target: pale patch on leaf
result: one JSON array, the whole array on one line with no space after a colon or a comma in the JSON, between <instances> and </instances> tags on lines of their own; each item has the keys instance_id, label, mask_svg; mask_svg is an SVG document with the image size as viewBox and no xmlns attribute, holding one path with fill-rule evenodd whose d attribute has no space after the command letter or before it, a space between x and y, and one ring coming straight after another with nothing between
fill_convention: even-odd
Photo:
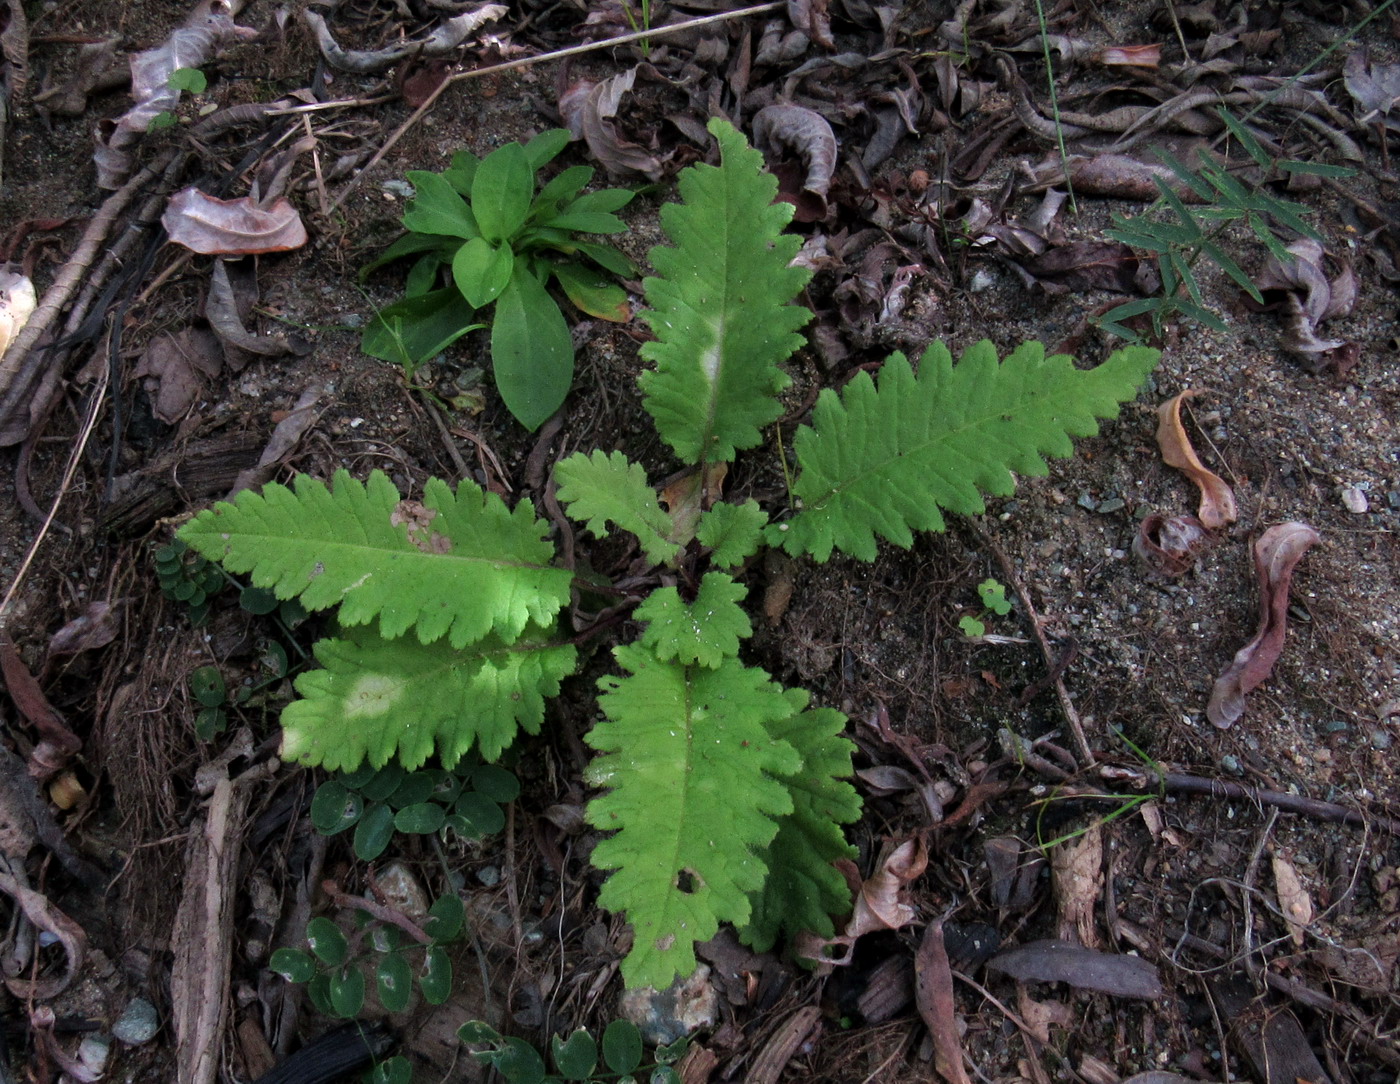
<instances>
[{"instance_id":1,"label":"pale patch on leaf","mask_svg":"<svg viewBox=\"0 0 1400 1084\"><path fill-rule=\"evenodd\" d=\"M1241 717L1245 708L1245 695L1266 679L1280 654L1285 640L1289 590L1294 569L1309 548L1322 539L1309 524L1290 522L1267 529L1254 545L1254 560L1259 591L1260 617L1256 635L1237 652L1230 665L1215 684L1207 708L1207 716L1216 727L1227 728Z\"/></svg>"},{"instance_id":2,"label":"pale patch on leaf","mask_svg":"<svg viewBox=\"0 0 1400 1084\"><path fill-rule=\"evenodd\" d=\"M192 187L173 194L161 219L171 241L201 254L212 255L244 255L286 251L300 247L307 242L307 232L296 209L286 198L279 198L266 207L258 206L248 195L225 201Z\"/></svg>"},{"instance_id":3,"label":"pale patch on leaf","mask_svg":"<svg viewBox=\"0 0 1400 1084\"><path fill-rule=\"evenodd\" d=\"M1180 406L1183 400L1200 393L1188 388L1158 407L1159 422L1156 437L1164 462L1188 475L1200 490L1201 497L1197 515L1202 525L1213 530L1234 522L1237 517L1236 502L1231 488L1218 476L1201 463L1184 429L1180 416Z\"/></svg>"}]
</instances>

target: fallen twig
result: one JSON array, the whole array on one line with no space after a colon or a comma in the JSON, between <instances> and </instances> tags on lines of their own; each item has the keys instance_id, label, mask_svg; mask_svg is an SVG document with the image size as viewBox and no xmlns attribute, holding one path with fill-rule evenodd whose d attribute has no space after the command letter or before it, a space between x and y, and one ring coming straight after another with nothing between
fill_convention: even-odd
<instances>
[{"instance_id":1,"label":"fallen twig","mask_svg":"<svg viewBox=\"0 0 1400 1084\"><path fill-rule=\"evenodd\" d=\"M668 26L640 30L604 40L566 48L548 53L454 74L439 84L424 101L388 138L359 172L347 182L330 205L331 210L337 209L359 182L418 121L425 115L448 88L462 81L526 68L538 64L618 46L645 39L654 39L716 23L768 12L785 7L785 0L770 2L685 21Z\"/></svg>"}]
</instances>

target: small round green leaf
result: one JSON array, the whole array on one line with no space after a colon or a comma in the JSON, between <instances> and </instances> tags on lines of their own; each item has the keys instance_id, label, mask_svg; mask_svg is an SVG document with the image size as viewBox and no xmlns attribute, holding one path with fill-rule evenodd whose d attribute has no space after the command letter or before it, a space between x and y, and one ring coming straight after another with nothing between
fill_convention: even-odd
<instances>
[{"instance_id":1,"label":"small round green leaf","mask_svg":"<svg viewBox=\"0 0 1400 1084\"><path fill-rule=\"evenodd\" d=\"M443 806L433 802L423 802L402 808L395 814L393 823L396 830L410 834L430 834L436 832L443 826L446 816L446 812Z\"/></svg>"},{"instance_id":2,"label":"small round green leaf","mask_svg":"<svg viewBox=\"0 0 1400 1084\"><path fill-rule=\"evenodd\" d=\"M591 1035L583 1028L574 1031L565 1042L556 1035L551 1038L551 1049L556 1068L565 1080L576 1081L589 1080L597 1064L597 1044Z\"/></svg>"},{"instance_id":3,"label":"small round green leaf","mask_svg":"<svg viewBox=\"0 0 1400 1084\"><path fill-rule=\"evenodd\" d=\"M400 1012L407 1008L411 994L412 984L411 966L401 953L393 952L380 959L376 972L376 986L380 1003L388 1012Z\"/></svg>"},{"instance_id":4,"label":"small round green leaf","mask_svg":"<svg viewBox=\"0 0 1400 1084\"><path fill-rule=\"evenodd\" d=\"M171 72L167 79L167 85L170 89L198 94L203 93L207 88L207 78L203 72L197 68L181 67Z\"/></svg>"},{"instance_id":5,"label":"small round green leaf","mask_svg":"<svg viewBox=\"0 0 1400 1084\"><path fill-rule=\"evenodd\" d=\"M457 1035L458 1039L465 1044L470 1045L492 1044L499 1043L502 1037L498 1031L483 1021L477 1020L470 1020L458 1028Z\"/></svg>"},{"instance_id":6,"label":"small round green leaf","mask_svg":"<svg viewBox=\"0 0 1400 1084\"><path fill-rule=\"evenodd\" d=\"M373 779L377 776L378 770L367 764L362 764L358 769L338 775L338 780L349 789L355 791L361 791Z\"/></svg>"},{"instance_id":7,"label":"small round green leaf","mask_svg":"<svg viewBox=\"0 0 1400 1084\"><path fill-rule=\"evenodd\" d=\"M239 605L245 612L258 616L270 614L278 607L279 601L274 593L270 590L265 588L249 586L241 589L239 599Z\"/></svg>"},{"instance_id":8,"label":"small round green leaf","mask_svg":"<svg viewBox=\"0 0 1400 1084\"><path fill-rule=\"evenodd\" d=\"M412 1084L413 1073L411 1064L408 1059L400 1055L396 1055L375 1065L369 1079L371 1084Z\"/></svg>"},{"instance_id":9,"label":"small round green leaf","mask_svg":"<svg viewBox=\"0 0 1400 1084\"><path fill-rule=\"evenodd\" d=\"M313 954L323 963L332 967L338 967L344 963L348 954L348 945L344 935L336 924L326 917L315 917L308 922L306 930L306 939Z\"/></svg>"},{"instance_id":10,"label":"small round green leaf","mask_svg":"<svg viewBox=\"0 0 1400 1084\"><path fill-rule=\"evenodd\" d=\"M444 1003L451 993L453 971L451 961L446 951L437 945L431 945L426 948L423 963L418 976L420 988L424 998L430 1005L439 1005Z\"/></svg>"},{"instance_id":11,"label":"small round green leaf","mask_svg":"<svg viewBox=\"0 0 1400 1084\"><path fill-rule=\"evenodd\" d=\"M358 1016L363 1007L366 989L366 981L363 973L356 966L347 966L331 974L328 995L333 1014L348 1019Z\"/></svg>"},{"instance_id":12,"label":"small round green leaf","mask_svg":"<svg viewBox=\"0 0 1400 1084\"><path fill-rule=\"evenodd\" d=\"M407 774L399 785L387 800L388 804L395 809L400 809L427 801L432 793L436 779L431 771L415 771Z\"/></svg>"},{"instance_id":13,"label":"small round green leaf","mask_svg":"<svg viewBox=\"0 0 1400 1084\"><path fill-rule=\"evenodd\" d=\"M482 764L474 768L471 775L471 782L474 789L493 801L502 804L508 803L518 797L521 788L518 780L513 773L496 765Z\"/></svg>"},{"instance_id":14,"label":"small round green leaf","mask_svg":"<svg viewBox=\"0 0 1400 1084\"><path fill-rule=\"evenodd\" d=\"M353 841L354 853L363 861L372 861L384 852L392 838L394 831L394 811L382 803L370 804L356 826Z\"/></svg>"},{"instance_id":15,"label":"small round green leaf","mask_svg":"<svg viewBox=\"0 0 1400 1084\"><path fill-rule=\"evenodd\" d=\"M210 707L201 709L196 717L194 727L197 737L202 741L209 741L227 728L227 718L225 713L221 708Z\"/></svg>"},{"instance_id":16,"label":"small round green leaf","mask_svg":"<svg viewBox=\"0 0 1400 1084\"><path fill-rule=\"evenodd\" d=\"M307 993L312 1003L318 1011L327 1016L336 1015L329 998L330 981L331 975L327 972L318 972L307 985Z\"/></svg>"},{"instance_id":17,"label":"small round green leaf","mask_svg":"<svg viewBox=\"0 0 1400 1084\"><path fill-rule=\"evenodd\" d=\"M425 932L437 942L451 941L459 935L465 923L465 907L461 898L454 893L437 898L429 909L429 916L424 925Z\"/></svg>"},{"instance_id":18,"label":"small round green leaf","mask_svg":"<svg viewBox=\"0 0 1400 1084\"><path fill-rule=\"evenodd\" d=\"M354 793L340 781L328 780L319 786L311 802L310 815L312 825L321 835L332 836L350 827L357 823L364 812L364 802L360 795Z\"/></svg>"},{"instance_id":19,"label":"small round green leaf","mask_svg":"<svg viewBox=\"0 0 1400 1084\"><path fill-rule=\"evenodd\" d=\"M690 1045L689 1036L684 1036L669 1044L657 1047L655 1051L655 1058L658 1063L664 1065L673 1064L685 1055Z\"/></svg>"},{"instance_id":20,"label":"small round green leaf","mask_svg":"<svg viewBox=\"0 0 1400 1084\"><path fill-rule=\"evenodd\" d=\"M389 953L398 947L402 941L404 935L394 926L381 924L374 927L369 934L370 945L373 950L380 953Z\"/></svg>"},{"instance_id":21,"label":"small round green leaf","mask_svg":"<svg viewBox=\"0 0 1400 1084\"><path fill-rule=\"evenodd\" d=\"M200 704L206 707L218 707L224 704L227 698L227 691L224 679L216 666L202 666L193 671L188 679L191 693Z\"/></svg>"},{"instance_id":22,"label":"small round green leaf","mask_svg":"<svg viewBox=\"0 0 1400 1084\"><path fill-rule=\"evenodd\" d=\"M483 795L475 792L468 792L460 796L453 810L460 822L453 822L453 827L463 835L473 839L500 831L504 827L505 817L499 806Z\"/></svg>"},{"instance_id":23,"label":"small round green leaf","mask_svg":"<svg viewBox=\"0 0 1400 1084\"><path fill-rule=\"evenodd\" d=\"M623 1074L631 1073L640 1065L642 1058L642 1042L640 1033L635 1025L625 1019L617 1019L610 1023L604 1033L602 1047L605 1061L612 1072Z\"/></svg>"},{"instance_id":24,"label":"small round green leaf","mask_svg":"<svg viewBox=\"0 0 1400 1084\"><path fill-rule=\"evenodd\" d=\"M670 1065L657 1065L649 1077L650 1084L680 1084L681 1078Z\"/></svg>"},{"instance_id":25,"label":"small round green leaf","mask_svg":"<svg viewBox=\"0 0 1400 1084\"><path fill-rule=\"evenodd\" d=\"M379 802L387 800L402 783L407 773L399 765L391 763L377 770L373 777L362 786L361 790L367 800Z\"/></svg>"},{"instance_id":26,"label":"small round green leaf","mask_svg":"<svg viewBox=\"0 0 1400 1084\"><path fill-rule=\"evenodd\" d=\"M269 969L283 976L287 981L300 984L309 982L316 972L315 962L309 954L298 949L284 947L274 951L269 960Z\"/></svg>"},{"instance_id":27,"label":"small round green leaf","mask_svg":"<svg viewBox=\"0 0 1400 1084\"><path fill-rule=\"evenodd\" d=\"M545 1068L543 1060L538 1051L526 1041L515 1037L505 1038L506 1049L492 1059L497 1070L511 1084L541 1084L545 1079Z\"/></svg>"}]
</instances>

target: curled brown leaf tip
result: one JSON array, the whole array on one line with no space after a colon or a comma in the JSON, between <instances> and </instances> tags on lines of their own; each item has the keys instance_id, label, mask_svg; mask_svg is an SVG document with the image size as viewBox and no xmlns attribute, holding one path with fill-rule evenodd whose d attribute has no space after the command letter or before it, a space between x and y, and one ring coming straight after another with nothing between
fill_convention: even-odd
<instances>
[{"instance_id":1,"label":"curled brown leaf tip","mask_svg":"<svg viewBox=\"0 0 1400 1084\"><path fill-rule=\"evenodd\" d=\"M201 254L230 255L260 254L294 249L306 244L307 232L296 209L284 198L279 198L266 207L260 207L246 196L224 201L192 187L179 191L171 198L161 221L172 241Z\"/></svg>"},{"instance_id":2,"label":"curled brown leaf tip","mask_svg":"<svg viewBox=\"0 0 1400 1084\"><path fill-rule=\"evenodd\" d=\"M1215 684L1207 708L1207 716L1216 727L1227 728L1240 718L1245 708L1245 695L1264 681L1281 653L1286 633L1286 616L1292 574L1298 562L1312 545L1321 541L1318 532L1306 523L1290 522L1269 528L1254 544L1254 560L1260 596L1260 618L1255 636L1237 652L1229 666Z\"/></svg>"},{"instance_id":3,"label":"curled brown leaf tip","mask_svg":"<svg viewBox=\"0 0 1400 1084\"><path fill-rule=\"evenodd\" d=\"M1194 450L1186 434L1180 418L1180 405L1184 399L1199 394L1194 389L1187 389L1158 407L1159 423L1156 435L1163 461L1187 474L1200 489L1201 497L1198 513L1199 522L1208 529L1215 530L1235 521L1237 514L1235 499L1231 488L1218 476L1203 465Z\"/></svg>"},{"instance_id":4,"label":"curled brown leaf tip","mask_svg":"<svg viewBox=\"0 0 1400 1084\"><path fill-rule=\"evenodd\" d=\"M1152 571L1164 576L1175 578L1184 575L1194 564L1197 556L1212 544L1213 539L1199 519L1192 515L1168 517L1154 511L1142 520L1132 546L1133 551Z\"/></svg>"},{"instance_id":5,"label":"curled brown leaf tip","mask_svg":"<svg viewBox=\"0 0 1400 1084\"><path fill-rule=\"evenodd\" d=\"M1327 274L1328 257L1319 242L1305 238L1286 246L1290 259L1282 260L1272 254L1265 263L1256 283L1270 305L1279 307L1286 313L1286 324L1282 342L1284 348L1303 357L1306 368L1315 372L1331 366L1341 375L1354 364L1359 351L1356 344L1342 339L1322 339L1318 327L1330 318L1348 315L1354 307L1357 296L1357 281L1351 265L1345 260L1333 260L1339 269L1332 277Z\"/></svg>"}]
</instances>

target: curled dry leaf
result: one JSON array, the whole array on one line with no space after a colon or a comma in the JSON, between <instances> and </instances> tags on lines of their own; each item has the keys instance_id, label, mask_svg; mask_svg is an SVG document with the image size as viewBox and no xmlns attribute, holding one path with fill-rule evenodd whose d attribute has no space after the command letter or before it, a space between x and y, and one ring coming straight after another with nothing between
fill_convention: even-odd
<instances>
[{"instance_id":1,"label":"curled dry leaf","mask_svg":"<svg viewBox=\"0 0 1400 1084\"><path fill-rule=\"evenodd\" d=\"M762 108L754 118L753 126L754 145L767 154L774 155L781 151L790 151L801 159L806 169L800 193L782 192L779 196L795 204L797 221L819 221L827 216L826 198L835 168L838 151L837 139L828 121L820 114L810 109L788 103L779 103Z\"/></svg>"},{"instance_id":2,"label":"curled dry leaf","mask_svg":"<svg viewBox=\"0 0 1400 1084\"><path fill-rule=\"evenodd\" d=\"M23 977L4 977L5 985L14 996L22 1000L44 1001L56 997L68 987L83 965L87 950L87 940L84 930L72 919L52 904L47 896L26 886L9 873L0 871L0 892L10 897L34 926L52 936L65 952L64 968L59 974L31 980Z\"/></svg>"},{"instance_id":3,"label":"curled dry leaf","mask_svg":"<svg viewBox=\"0 0 1400 1084\"><path fill-rule=\"evenodd\" d=\"M828 50L836 48L830 29L830 16L828 12L828 0L787 0L787 11L793 26L805 33L813 42Z\"/></svg>"},{"instance_id":4,"label":"curled dry leaf","mask_svg":"<svg viewBox=\"0 0 1400 1084\"><path fill-rule=\"evenodd\" d=\"M1319 325L1329 319L1349 314L1355 305L1358 290L1355 275L1349 262L1338 260L1339 269L1335 276L1329 277L1326 270L1326 255L1319 242L1305 238L1286 246L1292 259L1282 260L1271 254L1255 282L1267 300L1283 308L1287 317L1283 347L1305 358L1312 372L1331 365L1342 374L1354 364L1359 351L1356 345L1345 340L1321 339L1318 334Z\"/></svg>"},{"instance_id":5,"label":"curled dry leaf","mask_svg":"<svg viewBox=\"0 0 1400 1084\"><path fill-rule=\"evenodd\" d=\"M612 174L639 173L656 182L662 176L662 160L638 144L623 137L613 123L624 96L632 89L637 75L644 65L637 65L597 84L586 80L571 85L561 96L558 104L565 123L575 139L583 138L594 157Z\"/></svg>"},{"instance_id":6,"label":"curled dry leaf","mask_svg":"<svg viewBox=\"0 0 1400 1084\"><path fill-rule=\"evenodd\" d=\"M70 729L48 700L40 685L20 656L13 641L6 633L0 632L0 672L3 676L6 690L18 710L41 737L29 754L27 768L29 775L41 783L61 770L82 747L81 739Z\"/></svg>"},{"instance_id":7,"label":"curled dry leaf","mask_svg":"<svg viewBox=\"0 0 1400 1084\"><path fill-rule=\"evenodd\" d=\"M1268 529L1254 544L1254 558L1260 597L1260 620L1255 636L1237 652L1230 665L1216 682L1207 707L1207 716L1216 727L1227 728L1240 718L1245 708L1245 695L1266 679L1281 652L1286 634L1286 617L1291 579L1294 569L1309 548L1320 541L1320 536L1311 526L1300 522L1289 522Z\"/></svg>"},{"instance_id":8,"label":"curled dry leaf","mask_svg":"<svg viewBox=\"0 0 1400 1084\"><path fill-rule=\"evenodd\" d=\"M198 4L184 24L175 30L161 46L135 54L131 59L131 92L135 105L118 120L105 143L99 143L94 155L100 188L115 190L120 187L132 167L128 149L146 133L152 120L161 113L171 112L178 106L180 91L168 85L171 75L179 69L201 67L211 59L222 45L235 40L247 40L257 36L257 30L236 25L233 17L236 7L227 0L206 0Z\"/></svg>"},{"instance_id":9,"label":"curled dry leaf","mask_svg":"<svg viewBox=\"0 0 1400 1084\"><path fill-rule=\"evenodd\" d=\"M1094 56L1098 63L1105 66L1116 66L1139 67L1155 69L1160 65L1161 55L1161 44L1155 44L1120 46L1105 46Z\"/></svg>"},{"instance_id":10,"label":"curled dry leaf","mask_svg":"<svg viewBox=\"0 0 1400 1084\"><path fill-rule=\"evenodd\" d=\"M882 929L899 929L913 921L916 916L915 908L908 902L906 886L922 875L927 866L927 849L921 840L914 838L883 854L876 872L862 884L856 898L852 918L845 932L847 938L854 939L865 933Z\"/></svg>"},{"instance_id":11,"label":"curled dry leaf","mask_svg":"<svg viewBox=\"0 0 1400 1084\"><path fill-rule=\"evenodd\" d=\"M1392 130L1400 131L1400 113L1395 107L1400 101L1400 64L1370 64L1368 50L1360 49L1350 53L1344 66L1344 80L1347 90L1359 107L1358 123L1365 125L1382 124Z\"/></svg>"},{"instance_id":12,"label":"curled dry leaf","mask_svg":"<svg viewBox=\"0 0 1400 1084\"><path fill-rule=\"evenodd\" d=\"M509 8L499 4L487 4L445 20L425 36L410 40L379 50L347 50L336 42L323 16L310 7L303 10L303 18L316 40L322 55L328 64L342 71L357 73L370 73L384 70L409 57L436 57L445 55L461 45L482 26L505 15Z\"/></svg>"},{"instance_id":13,"label":"curled dry leaf","mask_svg":"<svg viewBox=\"0 0 1400 1084\"><path fill-rule=\"evenodd\" d=\"M1182 515L1168 518L1154 511L1141 521L1132 546L1133 551L1154 572L1167 577L1175 578L1183 575L1192 568L1198 555L1212 544L1213 538L1195 515Z\"/></svg>"},{"instance_id":14,"label":"curled dry leaf","mask_svg":"<svg viewBox=\"0 0 1400 1084\"><path fill-rule=\"evenodd\" d=\"M1045 939L1003 950L989 961L987 967L1022 982L1065 982L1080 989L1093 990L1121 997L1131 997L1151 1000L1163 996L1164 990L1156 967L1141 957L1101 952L1054 939Z\"/></svg>"},{"instance_id":15,"label":"curled dry leaf","mask_svg":"<svg viewBox=\"0 0 1400 1084\"><path fill-rule=\"evenodd\" d=\"M935 1068L948 1084L969 1084L963 1065L963 1055L957 1024L951 968L945 943L943 921L931 922L926 928L915 957L916 1003L920 1015L930 1032L934 1047Z\"/></svg>"},{"instance_id":16,"label":"curled dry leaf","mask_svg":"<svg viewBox=\"0 0 1400 1084\"><path fill-rule=\"evenodd\" d=\"M320 417L319 406L322 398L329 393L329 388L314 381L304 389L294 406L276 425L256 465L239 473L226 500L245 489L261 486L272 479L278 465L292 452L306 432Z\"/></svg>"},{"instance_id":17,"label":"curled dry leaf","mask_svg":"<svg viewBox=\"0 0 1400 1084\"><path fill-rule=\"evenodd\" d=\"M1072 291L1103 290L1127 294L1151 293L1159 283L1153 265L1140 260L1130 247L1120 242L1083 240L1055 246L1038 255L1019 261L1019 267L1031 276L1039 286L1049 294L1061 294Z\"/></svg>"},{"instance_id":18,"label":"curled dry leaf","mask_svg":"<svg viewBox=\"0 0 1400 1084\"><path fill-rule=\"evenodd\" d=\"M105 646L114 640L119 630L119 619L124 599L114 604L104 601L91 601L79 615L66 623L51 637L48 647L49 658L67 655L73 655L86 650L94 650Z\"/></svg>"},{"instance_id":19,"label":"curled dry leaf","mask_svg":"<svg viewBox=\"0 0 1400 1084\"><path fill-rule=\"evenodd\" d=\"M144 379L147 392L151 394L153 415L167 424L176 424L184 418L203 391L205 378L217 377L222 370L223 358L218 341L212 332L203 328L185 328L178 332L157 334L148 344L132 375Z\"/></svg>"},{"instance_id":20,"label":"curled dry leaf","mask_svg":"<svg viewBox=\"0 0 1400 1084\"><path fill-rule=\"evenodd\" d=\"M1271 862L1279 903L1294 943L1299 948L1304 947L1306 928L1313 919L1313 907L1311 899L1293 863L1284 854L1276 853L1271 857Z\"/></svg>"},{"instance_id":21,"label":"curled dry leaf","mask_svg":"<svg viewBox=\"0 0 1400 1084\"><path fill-rule=\"evenodd\" d=\"M161 221L171 240L200 254L213 255L245 255L287 251L305 245L307 233L298 213L287 199L279 198L266 207L261 207L246 196L224 201L190 186L171 197Z\"/></svg>"},{"instance_id":22,"label":"curled dry leaf","mask_svg":"<svg viewBox=\"0 0 1400 1084\"><path fill-rule=\"evenodd\" d=\"M301 345L280 334L259 335L248 332L243 325L225 261L219 258L214 264L205 311L205 315L215 332L226 346L265 356L279 356L291 353L307 353Z\"/></svg>"},{"instance_id":23,"label":"curled dry leaf","mask_svg":"<svg viewBox=\"0 0 1400 1084\"><path fill-rule=\"evenodd\" d=\"M1235 521L1237 514L1235 499L1232 490L1221 478L1206 468L1199 460L1186 434L1180 418L1180 406L1183 400L1200 393L1188 388L1158 407L1159 421L1156 437L1164 463L1185 472L1200 489L1201 497L1198 513L1199 522L1208 529L1215 530Z\"/></svg>"}]
</instances>

